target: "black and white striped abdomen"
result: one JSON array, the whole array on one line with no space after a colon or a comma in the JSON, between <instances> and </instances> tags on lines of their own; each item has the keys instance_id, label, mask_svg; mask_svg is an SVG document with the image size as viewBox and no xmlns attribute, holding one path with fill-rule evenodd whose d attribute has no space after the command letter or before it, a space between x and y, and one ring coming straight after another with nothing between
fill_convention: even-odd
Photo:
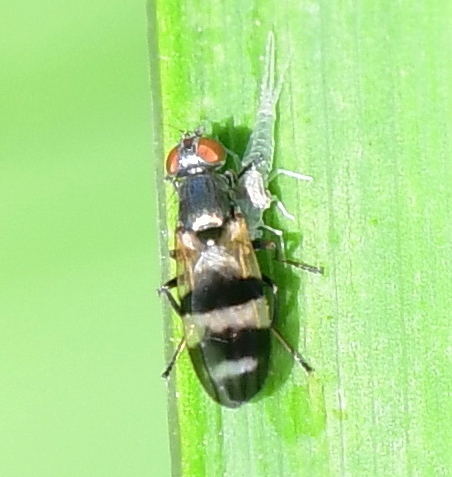
<instances>
[{"instance_id":1,"label":"black and white striped abdomen","mask_svg":"<svg viewBox=\"0 0 452 477\"><path fill-rule=\"evenodd\" d=\"M190 356L199 379L210 396L219 403L228 407L237 407L248 401L261 389L268 374L270 347L270 332L271 320L269 306L263 291L262 281L258 278L242 278L226 279L217 275L208 282L200 283L198 287L183 298L182 305L186 339Z\"/></svg>"}]
</instances>

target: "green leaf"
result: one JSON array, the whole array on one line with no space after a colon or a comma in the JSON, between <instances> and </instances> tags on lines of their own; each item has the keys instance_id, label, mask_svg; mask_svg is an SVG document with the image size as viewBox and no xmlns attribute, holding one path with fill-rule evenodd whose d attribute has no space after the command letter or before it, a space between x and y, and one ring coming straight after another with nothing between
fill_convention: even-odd
<instances>
[{"instance_id":1,"label":"green leaf","mask_svg":"<svg viewBox=\"0 0 452 477\"><path fill-rule=\"evenodd\" d=\"M451 2L432 2L278 2L211 2L162 0L150 9L151 65L157 131L164 124L162 140L166 152L178 141L180 130L192 129L207 120L227 148L242 154L256 113L266 35L273 29L276 39L277 69L280 74L292 51L292 59L278 107L275 165L314 176L314 183L303 183L280 175L271 186L297 220L291 223L273 211L267 215L268 223L286 232L291 258L326 267L326 276L313 275L269 263L263 264L280 287L281 301L278 326L290 342L313 364L317 373L309 378L275 342L271 375L260 397L236 410L223 409L207 397L195 377L186 352L181 357L172 376L171 403L173 474L180 476L369 476L446 475L451 467L450 357L451 249L450 85L452 80ZM170 187L161 192L161 212L171 247L176 197ZM180 339L180 320L174 317L173 338ZM163 179L163 149L159 147L158 170ZM164 264L170 275L168 258Z\"/></svg>"}]
</instances>

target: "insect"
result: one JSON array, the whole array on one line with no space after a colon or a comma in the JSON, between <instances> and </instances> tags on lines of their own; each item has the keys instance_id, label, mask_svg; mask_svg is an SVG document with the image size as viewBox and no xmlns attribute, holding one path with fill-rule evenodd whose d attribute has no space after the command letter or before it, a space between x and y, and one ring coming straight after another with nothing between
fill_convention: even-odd
<instances>
[{"instance_id":1,"label":"insect","mask_svg":"<svg viewBox=\"0 0 452 477\"><path fill-rule=\"evenodd\" d=\"M274 127L276 116L276 106L283 86L286 67L279 82L275 86L275 44L273 32L269 32L266 47L264 72L260 87L260 95L258 109L254 126L243 158L241 162L242 169L239 176L235 192L235 200L245 215L251 239L262 237L262 227L281 237L282 232L263 223L263 214L274 202L285 217L294 220L293 216L289 214L280 200L269 192L267 186L277 175L282 174L302 180L312 181L312 177L283 169L273 170L274 138Z\"/></svg>"},{"instance_id":2,"label":"insect","mask_svg":"<svg viewBox=\"0 0 452 477\"><path fill-rule=\"evenodd\" d=\"M193 134L186 134L177 147L170 152L167 159L167 172L173 176L180 201L178 223L175 235L175 248L171 255L177 262L177 275L159 289L159 294L165 294L171 306L182 319L185 333L163 375L168 377L181 351L187 347L194 368L199 380L208 394L218 403L227 407L235 408L249 401L262 387L268 374L271 344L270 333L274 334L283 345L308 372L312 371L311 366L297 353L293 350L274 326L274 318L277 307L277 288L270 280L261 274L244 216L237 210L230 198L227 177L216 170L222 163L222 150L215 141L201 137L199 130ZM176 287L178 299L170 291Z\"/></svg>"}]
</instances>

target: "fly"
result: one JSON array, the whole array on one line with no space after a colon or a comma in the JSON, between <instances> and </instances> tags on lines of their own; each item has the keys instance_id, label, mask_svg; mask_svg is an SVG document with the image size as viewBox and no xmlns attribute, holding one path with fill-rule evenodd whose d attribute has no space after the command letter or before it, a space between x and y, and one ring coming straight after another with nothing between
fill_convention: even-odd
<instances>
[{"instance_id":1,"label":"fly","mask_svg":"<svg viewBox=\"0 0 452 477\"><path fill-rule=\"evenodd\" d=\"M297 353L290 346L276 329L273 324L277 306L277 286L261 274L253 244L249 236L245 218L236 208L230 197L229 177L217 171L224 161L223 150L216 141L202 137L199 131L184 136L178 146L169 153L166 167L179 195L179 208L178 225L175 235L175 248L171 255L177 262L177 275L158 290L166 296L170 304L183 321L184 335L163 375L168 377L181 351L187 346L194 369L201 384L212 399L224 406L234 408L246 403L261 390L268 374L271 345L270 333L274 334L283 345L308 372L312 371L311 366ZM173 288L177 290L177 299L172 293Z\"/></svg>"}]
</instances>

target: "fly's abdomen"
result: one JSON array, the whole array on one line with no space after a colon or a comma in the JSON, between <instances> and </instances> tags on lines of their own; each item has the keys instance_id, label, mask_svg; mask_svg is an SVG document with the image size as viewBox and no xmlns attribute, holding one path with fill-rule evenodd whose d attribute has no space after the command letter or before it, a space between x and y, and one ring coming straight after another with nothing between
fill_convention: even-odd
<instances>
[{"instance_id":1,"label":"fly's abdomen","mask_svg":"<svg viewBox=\"0 0 452 477\"><path fill-rule=\"evenodd\" d=\"M193 365L200 381L207 392L216 402L228 407L237 407L251 399L262 387L267 376L270 351L270 333L271 319L267 300L263 292L261 279L255 278L226 279L222 277L213 277L209 282L202 283L182 300L183 317L188 348Z\"/></svg>"},{"instance_id":2,"label":"fly's abdomen","mask_svg":"<svg viewBox=\"0 0 452 477\"><path fill-rule=\"evenodd\" d=\"M220 334L207 333L203 339L195 346L189 346L190 356L199 379L210 396L219 404L229 407L237 407L253 398L262 387L268 374L270 347L270 329L242 329L238 331L232 328L225 330Z\"/></svg>"}]
</instances>

